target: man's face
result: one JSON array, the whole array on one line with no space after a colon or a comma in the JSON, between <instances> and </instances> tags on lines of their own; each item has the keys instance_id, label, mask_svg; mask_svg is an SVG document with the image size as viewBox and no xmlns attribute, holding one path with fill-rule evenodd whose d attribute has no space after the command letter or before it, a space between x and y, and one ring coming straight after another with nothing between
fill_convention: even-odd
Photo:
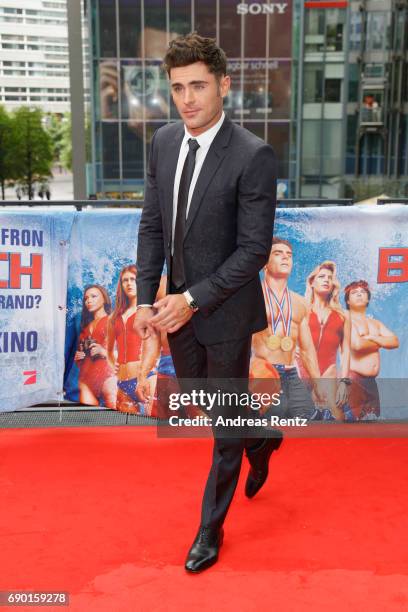
<instances>
[{"instance_id":1,"label":"man's face","mask_svg":"<svg viewBox=\"0 0 408 612\"><path fill-rule=\"evenodd\" d=\"M369 300L367 291L362 287L357 287L349 291L348 302L350 309L359 309L367 307Z\"/></svg>"},{"instance_id":2,"label":"man's face","mask_svg":"<svg viewBox=\"0 0 408 612\"><path fill-rule=\"evenodd\" d=\"M277 243L272 246L269 259L266 268L271 275L278 278L281 277L287 277L290 275L293 266L292 251L288 245Z\"/></svg>"},{"instance_id":3,"label":"man's face","mask_svg":"<svg viewBox=\"0 0 408 612\"><path fill-rule=\"evenodd\" d=\"M173 100L182 119L191 135L198 136L217 122L221 114L223 106L223 99L228 93L230 86L230 77L224 76L219 79L209 71L205 63L197 62L184 67L172 68L170 72L170 81Z\"/></svg>"}]
</instances>

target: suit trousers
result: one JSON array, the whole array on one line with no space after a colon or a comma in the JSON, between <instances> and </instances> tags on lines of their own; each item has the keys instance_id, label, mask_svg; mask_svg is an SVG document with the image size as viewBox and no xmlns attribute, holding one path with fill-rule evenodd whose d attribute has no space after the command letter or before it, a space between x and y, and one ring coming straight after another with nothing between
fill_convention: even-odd
<instances>
[{"instance_id":1,"label":"suit trousers","mask_svg":"<svg viewBox=\"0 0 408 612\"><path fill-rule=\"evenodd\" d=\"M191 391L192 379L199 379L195 388L202 387L204 382L206 390L236 391L247 392L251 349L251 335L244 338L211 345L202 345L196 338L191 320L175 333L167 334L177 377L182 391ZM260 442L247 437L241 437L241 432L230 435L224 435L214 431L214 420L220 415L227 417L235 417L243 411L238 405L227 406L218 404L212 408L211 415L213 422L214 443L212 463L205 488L202 505L201 526L218 528L222 525L233 497L239 477L244 448Z\"/></svg>"}]
</instances>

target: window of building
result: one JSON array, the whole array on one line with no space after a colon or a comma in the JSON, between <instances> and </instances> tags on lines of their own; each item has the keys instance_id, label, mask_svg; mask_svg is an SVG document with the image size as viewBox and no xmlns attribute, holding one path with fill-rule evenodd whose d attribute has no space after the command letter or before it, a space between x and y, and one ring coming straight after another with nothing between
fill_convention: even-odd
<instances>
[{"instance_id":1,"label":"window of building","mask_svg":"<svg viewBox=\"0 0 408 612\"><path fill-rule=\"evenodd\" d=\"M319 120L304 120L303 123L302 148L302 174L307 175L320 175L320 166L322 154L321 149L321 127L323 122Z\"/></svg>"},{"instance_id":2,"label":"window of building","mask_svg":"<svg viewBox=\"0 0 408 612\"><path fill-rule=\"evenodd\" d=\"M324 120L322 128L322 175L329 176L337 175L342 173L342 149L341 145L342 141L342 136L343 122L340 120Z\"/></svg>"},{"instance_id":3,"label":"window of building","mask_svg":"<svg viewBox=\"0 0 408 612\"><path fill-rule=\"evenodd\" d=\"M99 0L98 7L98 12L96 28L98 41L97 48L97 55L108 58L117 56L117 43L116 39L117 33L116 15L115 4L110 0Z\"/></svg>"},{"instance_id":4,"label":"window of building","mask_svg":"<svg viewBox=\"0 0 408 612\"><path fill-rule=\"evenodd\" d=\"M142 33L140 18L136 18L134 25L123 25L125 33L124 42L129 52L129 45L132 44L134 49L133 54L127 57L141 57L143 54L142 44L144 43L144 54L146 58L150 60L159 59L160 55L163 57L167 44L166 19L166 2L162 0L155 0L145 4L144 19L144 28ZM122 1L120 17L122 24L125 13L130 11L129 7L126 12ZM169 3L169 10L172 8Z\"/></svg>"},{"instance_id":5,"label":"window of building","mask_svg":"<svg viewBox=\"0 0 408 612\"><path fill-rule=\"evenodd\" d=\"M341 102L341 86L342 80L340 79L330 78L325 80L325 97L324 95L325 102Z\"/></svg>"},{"instance_id":6,"label":"window of building","mask_svg":"<svg viewBox=\"0 0 408 612\"><path fill-rule=\"evenodd\" d=\"M323 92L323 63L306 63L304 66L304 103L318 103L322 102Z\"/></svg>"},{"instance_id":7,"label":"window of building","mask_svg":"<svg viewBox=\"0 0 408 612\"><path fill-rule=\"evenodd\" d=\"M190 32L192 28L191 13L191 4L190 0L169 0L169 7L170 31L179 34L186 34ZM167 4L161 0L156 0L157 4L163 5ZM165 30L165 25L159 28ZM165 16L165 9L163 12L163 16ZM149 2L152 6L154 2Z\"/></svg>"},{"instance_id":8,"label":"window of building","mask_svg":"<svg viewBox=\"0 0 408 612\"><path fill-rule=\"evenodd\" d=\"M306 11L305 26L305 35L324 35L325 21L325 9L309 9Z\"/></svg>"},{"instance_id":9,"label":"window of building","mask_svg":"<svg viewBox=\"0 0 408 612\"><path fill-rule=\"evenodd\" d=\"M290 139L290 122L267 122L267 142L273 147L276 154L277 162L277 178L285 178L289 176L289 161Z\"/></svg>"},{"instance_id":10,"label":"window of building","mask_svg":"<svg viewBox=\"0 0 408 612\"><path fill-rule=\"evenodd\" d=\"M358 132L357 114L347 115L347 131L346 154L346 166L345 170L346 174L355 174L355 164L356 142L356 136Z\"/></svg>"},{"instance_id":11,"label":"window of building","mask_svg":"<svg viewBox=\"0 0 408 612\"><path fill-rule=\"evenodd\" d=\"M14 17L6 16L1 16L0 14L0 22L11 23L15 24L16 23L23 23L23 17L13 16Z\"/></svg>"},{"instance_id":12,"label":"window of building","mask_svg":"<svg viewBox=\"0 0 408 612\"><path fill-rule=\"evenodd\" d=\"M216 0L202 0L195 4L195 29L204 36L209 37L216 37Z\"/></svg>"},{"instance_id":13,"label":"window of building","mask_svg":"<svg viewBox=\"0 0 408 612\"><path fill-rule=\"evenodd\" d=\"M237 12L235 2L220 2L219 5L220 41L220 45L224 50L229 59L237 58L241 57L241 38L239 34L241 27L241 19Z\"/></svg>"},{"instance_id":14,"label":"window of building","mask_svg":"<svg viewBox=\"0 0 408 612\"><path fill-rule=\"evenodd\" d=\"M9 34L2 34L2 40L6 40L11 41L9 40L16 41L24 41L24 36L13 34L7 35Z\"/></svg>"},{"instance_id":15,"label":"window of building","mask_svg":"<svg viewBox=\"0 0 408 612\"><path fill-rule=\"evenodd\" d=\"M244 70L243 95L243 111L245 119L259 120L264 119L268 112L271 111L271 97L265 86L265 71L266 61L258 62L250 60L246 60Z\"/></svg>"},{"instance_id":16,"label":"window of building","mask_svg":"<svg viewBox=\"0 0 408 612\"><path fill-rule=\"evenodd\" d=\"M372 89L364 88L362 92L361 117L361 123L383 123L384 99L384 89Z\"/></svg>"},{"instance_id":17,"label":"window of building","mask_svg":"<svg viewBox=\"0 0 408 612\"><path fill-rule=\"evenodd\" d=\"M325 33L326 39L326 51L333 51L338 52L343 50L343 32L346 13L345 9L329 9L325 11L326 23L325 27L326 27Z\"/></svg>"},{"instance_id":18,"label":"window of building","mask_svg":"<svg viewBox=\"0 0 408 612\"><path fill-rule=\"evenodd\" d=\"M383 64L366 64L364 67L364 77L369 78L380 78L384 77L385 73L385 65Z\"/></svg>"},{"instance_id":19,"label":"window of building","mask_svg":"<svg viewBox=\"0 0 408 612\"><path fill-rule=\"evenodd\" d=\"M5 66L16 67L25 67L25 62L4 61L3 61L3 65Z\"/></svg>"},{"instance_id":20,"label":"window of building","mask_svg":"<svg viewBox=\"0 0 408 612\"><path fill-rule=\"evenodd\" d=\"M376 11L367 13L367 34L365 43L367 51L385 51L390 49L391 41L391 12Z\"/></svg>"},{"instance_id":21,"label":"window of building","mask_svg":"<svg viewBox=\"0 0 408 612\"><path fill-rule=\"evenodd\" d=\"M25 70L23 69L18 70L8 69L4 69L3 72L4 75L11 76L24 76L25 74Z\"/></svg>"},{"instance_id":22,"label":"window of building","mask_svg":"<svg viewBox=\"0 0 408 612\"><path fill-rule=\"evenodd\" d=\"M352 11L350 15L349 38L349 50L359 52L361 47L362 33L362 15L360 11Z\"/></svg>"},{"instance_id":23,"label":"window of building","mask_svg":"<svg viewBox=\"0 0 408 612\"><path fill-rule=\"evenodd\" d=\"M290 119L291 77L291 62L282 60L268 60L268 94L265 101L266 107L265 117L270 120L283 119Z\"/></svg>"},{"instance_id":24,"label":"window of building","mask_svg":"<svg viewBox=\"0 0 408 612\"><path fill-rule=\"evenodd\" d=\"M384 173L384 143L383 139L379 133L370 133L372 132L363 135L360 145L360 151L359 168L360 174L367 175L376 175Z\"/></svg>"},{"instance_id":25,"label":"window of building","mask_svg":"<svg viewBox=\"0 0 408 612\"><path fill-rule=\"evenodd\" d=\"M348 94L348 98L349 102L358 102L358 96L360 77L360 69L358 64L352 63L349 66L349 73Z\"/></svg>"},{"instance_id":26,"label":"window of building","mask_svg":"<svg viewBox=\"0 0 408 612\"><path fill-rule=\"evenodd\" d=\"M2 48L5 49L25 49L24 44L10 43L2 43Z\"/></svg>"},{"instance_id":27,"label":"window of building","mask_svg":"<svg viewBox=\"0 0 408 612\"><path fill-rule=\"evenodd\" d=\"M119 156L119 123L112 123L104 122L102 125L102 144L103 166L103 175L105 179L119 179L120 175Z\"/></svg>"}]
</instances>

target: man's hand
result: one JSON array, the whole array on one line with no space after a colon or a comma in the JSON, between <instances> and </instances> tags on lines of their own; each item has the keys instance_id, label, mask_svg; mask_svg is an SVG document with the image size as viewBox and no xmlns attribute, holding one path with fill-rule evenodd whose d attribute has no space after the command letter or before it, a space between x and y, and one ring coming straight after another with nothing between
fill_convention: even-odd
<instances>
[{"instance_id":1,"label":"man's hand","mask_svg":"<svg viewBox=\"0 0 408 612\"><path fill-rule=\"evenodd\" d=\"M101 118L104 119L114 118L113 105L117 103L118 99L118 73L116 63L109 61L102 61L99 66L100 72L99 78L100 80L100 98Z\"/></svg>"},{"instance_id":2,"label":"man's hand","mask_svg":"<svg viewBox=\"0 0 408 612\"><path fill-rule=\"evenodd\" d=\"M324 384L321 379L314 379L312 382L314 395L317 404L321 404L323 405L327 403L327 392L326 392Z\"/></svg>"},{"instance_id":3,"label":"man's hand","mask_svg":"<svg viewBox=\"0 0 408 612\"><path fill-rule=\"evenodd\" d=\"M188 305L185 297L181 294L171 294L173 295L168 295L156 302L153 306L160 311L149 321L152 325L161 331L173 333L179 329L190 320L193 314L192 310Z\"/></svg>"},{"instance_id":4,"label":"man's hand","mask_svg":"<svg viewBox=\"0 0 408 612\"><path fill-rule=\"evenodd\" d=\"M134 320L134 329L139 336L144 340L157 333L153 326L152 327L151 322L154 317L154 313L153 308L148 307L144 307L137 310Z\"/></svg>"},{"instance_id":5,"label":"man's hand","mask_svg":"<svg viewBox=\"0 0 408 612\"><path fill-rule=\"evenodd\" d=\"M340 381L337 387L336 398L336 405L339 409L340 408L347 403L348 399L349 391L348 386L344 381Z\"/></svg>"}]
</instances>

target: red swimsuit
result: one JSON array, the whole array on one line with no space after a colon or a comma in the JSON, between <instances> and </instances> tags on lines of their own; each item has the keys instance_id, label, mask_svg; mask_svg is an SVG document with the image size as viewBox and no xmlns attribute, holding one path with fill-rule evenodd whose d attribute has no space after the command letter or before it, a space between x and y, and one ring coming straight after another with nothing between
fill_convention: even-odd
<instances>
[{"instance_id":1,"label":"red swimsuit","mask_svg":"<svg viewBox=\"0 0 408 612\"><path fill-rule=\"evenodd\" d=\"M93 359L88 355L82 360L77 362L80 368L79 381L86 384L95 396L99 398L102 392L102 387L107 378L115 376L106 359L100 356ZM107 315L98 320L92 332L90 327L95 324L92 320L81 332L79 338L79 344L88 338L92 338L98 344L106 349L107 345L107 335L108 317Z\"/></svg>"},{"instance_id":2,"label":"red swimsuit","mask_svg":"<svg viewBox=\"0 0 408 612\"><path fill-rule=\"evenodd\" d=\"M311 311L309 318L309 326L317 354L320 372L321 375L326 371L328 367L336 363L336 358L338 349L343 339L344 320L337 311L331 310L329 315L322 326L315 312Z\"/></svg>"},{"instance_id":3,"label":"red swimsuit","mask_svg":"<svg viewBox=\"0 0 408 612\"><path fill-rule=\"evenodd\" d=\"M140 359L142 340L133 328L134 319L136 314L136 312L127 319L125 326L122 316L118 316L115 321L114 329L117 346L117 360L119 364L123 364L134 361L139 361Z\"/></svg>"}]
</instances>

